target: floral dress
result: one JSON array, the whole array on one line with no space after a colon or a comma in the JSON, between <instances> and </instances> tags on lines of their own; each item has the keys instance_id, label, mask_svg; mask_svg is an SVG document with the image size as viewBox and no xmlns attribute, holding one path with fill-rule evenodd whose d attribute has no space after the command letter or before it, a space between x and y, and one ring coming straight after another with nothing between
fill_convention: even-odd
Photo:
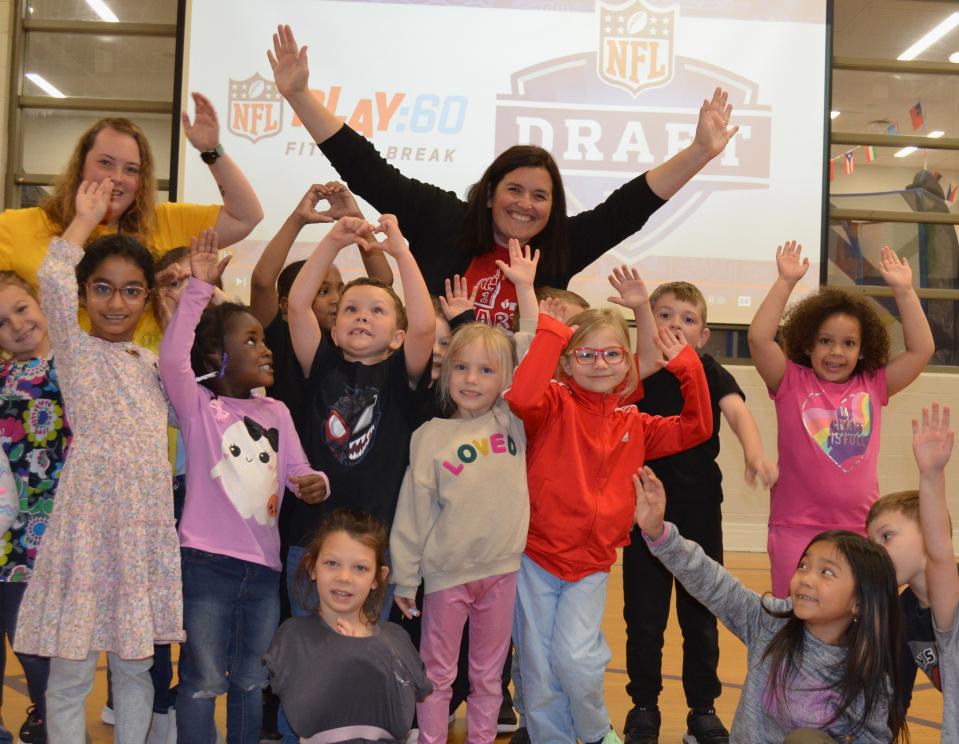
<instances>
[{"instance_id":1,"label":"floral dress","mask_svg":"<svg viewBox=\"0 0 959 744\"><path fill-rule=\"evenodd\" d=\"M78 295L75 267L84 253L81 248L54 237L38 275L41 297L73 437L57 490L57 506L50 519L20 611L14 649L18 652L81 660L94 651L108 650L128 660L151 657L154 643L184 640L179 549L170 494L171 470L166 454L167 403L159 383L155 355L131 343L112 343L83 333L77 321Z\"/></svg>"},{"instance_id":2,"label":"floral dress","mask_svg":"<svg viewBox=\"0 0 959 744\"><path fill-rule=\"evenodd\" d=\"M16 513L12 515L12 524L0 537L0 582L22 582L30 579L38 548L45 532L53 507L54 495L71 436L64 414L64 406L55 366L52 356L21 361L6 361L0 365L0 444L9 461L16 489Z\"/></svg>"}]
</instances>

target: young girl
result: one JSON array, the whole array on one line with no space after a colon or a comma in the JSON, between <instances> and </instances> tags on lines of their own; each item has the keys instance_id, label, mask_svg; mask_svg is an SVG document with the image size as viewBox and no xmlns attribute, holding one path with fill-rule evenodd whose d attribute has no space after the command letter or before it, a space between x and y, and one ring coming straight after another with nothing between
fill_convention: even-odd
<instances>
[{"instance_id":1,"label":"young girl","mask_svg":"<svg viewBox=\"0 0 959 744\"><path fill-rule=\"evenodd\" d=\"M905 350L889 360L889 334L869 299L847 290L825 288L801 301L787 313L782 326L783 348L775 340L790 292L808 269L808 259L801 259L801 247L793 241L777 248L776 258L779 275L755 315L748 333L751 356L775 403L777 410L780 478L772 489L768 538L773 594L786 597L791 577L803 549L814 535L828 529L844 529L862 534L869 506L878 498L878 461L881 409L891 397L914 381L932 356L934 345L930 327L913 288L910 266L887 247L883 247L879 272L893 291L903 329ZM812 488L809 473L817 474Z\"/></svg>"},{"instance_id":2,"label":"young girl","mask_svg":"<svg viewBox=\"0 0 959 744\"><path fill-rule=\"evenodd\" d=\"M510 641L517 572L527 533L529 506L526 478L526 440L523 426L500 396L510 382L515 361L512 343L500 329L473 322L458 329L451 339L438 384L439 395L452 418L434 418L415 431L410 448L411 462L402 486L389 542L396 603L407 617L418 614L414 597L421 580L425 583L420 651L435 692L416 707L421 741L427 744L446 742L451 686L455 678L464 623L470 620L468 723L470 741L493 741L501 702L501 676Z\"/></svg>"},{"instance_id":3,"label":"young girl","mask_svg":"<svg viewBox=\"0 0 959 744\"><path fill-rule=\"evenodd\" d=\"M604 671L611 654L600 630L608 573L616 558L615 549L629 542L634 500L629 476L643 460L672 454L703 442L712 432L710 400L703 368L695 351L663 329L654 340L669 361L666 367L679 377L685 406L679 416L652 417L622 403L639 385L636 361L629 349L628 330L621 314L613 310L588 310L570 318L571 327L541 312L535 339L504 397L524 423L528 438L528 479L531 508L529 534L518 577L513 639L517 647L529 738L534 742L617 741L603 698ZM649 298L638 275L615 282L623 304L637 310Z\"/></svg>"},{"instance_id":4,"label":"young girl","mask_svg":"<svg viewBox=\"0 0 959 744\"><path fill-rule=\"evenodd\" d=\"M167 405L157 377L155 356L132 343L133 333L147 305L153 279L153 257L143 245L126 235L105 236L81 248L107 212L115 186L108 178L96 183L82 182L76 196L76 215L61 238L54 238L39 273L41 296L74 440L57 488L57 505L51 517L20 612L15 651L52 657L46 698L48 739L59 744L83 744L85 732L84 701L90 689L100 651L107 650L112 669L117 739L124 741L143 741L151 720L153 689L149 673L154 643L183 640L179 557L170 494L171 473L166 454ZM92 328L87 335L77 322L78 299L86 308Z\"/></svg>"},{"instance_id":5,"label":"young girl","mask_svg":"<svg viewBox=\"0 0 959 744\"><path fill-rule=\"evenodd\" d=\"M70 432L64 417L64 403L51 351L47 320L40 308L35 290L15 272L1 271L0 276L0 347L9 357L0 365L0 435L3 445L3 507L0 511L0 554L6 557L0 569L0 635L5 632L12 646L15 640L17 614L31 575L38 549L52 511L56 486L70 440ZM44 734L45 698L49 661L46 657L18 654L26 679L31 705L19 736L26 741L36 741ZM10 735L0 722L0 742L13 740L2 738ZM0 651L0 675L5 665L5 645Z\"/></svg>"},{"instance_id":6,"label":"young girl","mask_svg":"<svg viewBox=\"0 0 959 744\"><path fill-rule=\"evenodd\" d=\"M905 738L905 717L899 701L900 620L894 567L885 549L849 531L829 531L818 535L804 548L789 585L789 599L764 602L763 597L747 589L694 543L681 537L674 525L663 522L666 500L663 485L647 466L633 475L636 498L635 518L652 552L687 590L748 646L748 671L729 737L738 744L779 744L788 735L787 742L856 742L860 744L885 744Z\"/></svg>"},{"instance_id":7,"label":"young girl","mask_svg":"<svg viewBox=\"0 0 959 744\"><path fill-rule=\"evenodd\" d=\"M432 689L421 662L406 633L390 622L378 622L389 570L386 565L387 533L382 524L367 514L340 509L326 516L310 540L299 570L315 584L318 601L317 612L285 621L275 635L264 660L271 676L271 688L276 692L301 742L363 740L405 741L413 717L415 700L423 699Z\"/></svg>"},{"instance_id":8,"label":"young girl","mask_svg":"<svg viewBox=\"0 0 959 744\"><path fill-rule=\"evenodd\" d=\"M191 276L160 346L160 375L176 412L187 451L187 493L180 529L186 643L181 647L180 678L176 704L178 742L208 744L215 738L214 711L216 695L228 692L227 719L228 741L237 744L256 744L259 739L266 671L260 662L279 621L280 550L277 517L286 484L301 498L313 504L328 496L326 476L309 468L286 406L272 399L251 396L251 390L273 384L271 351L263 343L263 328L244 306L228 302L205 311L229 257L218 263L216 234L206 231L190 245Z\"/></svg>"}]
</instances>

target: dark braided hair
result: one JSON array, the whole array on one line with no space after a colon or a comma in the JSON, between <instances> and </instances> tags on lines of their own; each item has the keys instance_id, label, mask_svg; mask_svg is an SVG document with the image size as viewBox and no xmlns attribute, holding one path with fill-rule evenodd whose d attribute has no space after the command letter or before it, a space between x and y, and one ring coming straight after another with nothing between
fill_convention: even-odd
<instances>
[{"instance_id":1,"label":"dark braided hair","mask_svg":"<svg viewBox=\"0 0 959 744\"><path fill-rule=\"evenodd\" d=\"M250 314L249 308L241 303L226 302L216 306L208 307L203 313L196 328L195 337L191 352L191 366L196 377L217 371L221 368L212 360L218 358L222 359L225 349L224 343L228 326L232 318L242 314ZM200 383L215 391L216 378L204 380Z\"/></svg>"}]
</instances>

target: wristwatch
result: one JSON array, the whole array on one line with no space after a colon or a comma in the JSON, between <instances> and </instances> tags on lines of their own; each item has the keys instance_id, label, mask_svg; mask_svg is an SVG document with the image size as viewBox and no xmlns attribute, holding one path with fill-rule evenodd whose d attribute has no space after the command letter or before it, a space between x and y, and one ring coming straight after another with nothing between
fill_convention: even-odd
<instances>
[{"instance_id":1,"label":"wristwatch","mask_svg":"<svg viewBox=\"0 0 959 744\"><path fill-rule=\"evenodd\" d=\"M225 153L222 144L218 144L214 149L200 152L201 160L208 165L212 165Z\"/></svg>"}]
</instances>

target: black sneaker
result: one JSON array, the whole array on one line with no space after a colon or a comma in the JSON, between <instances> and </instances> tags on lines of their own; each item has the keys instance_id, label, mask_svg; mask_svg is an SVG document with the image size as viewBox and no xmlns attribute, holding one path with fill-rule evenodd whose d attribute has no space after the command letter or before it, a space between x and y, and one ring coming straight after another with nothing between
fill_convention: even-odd
<instances>
[{"instance_id":1,"label":"black sneaker","mask_svg":"<svg viewBox=\"0 0 959 744\"><path fill-rule=\"evenodd\" d=\"M624 744L658 744L661 721L660 711L656 708L635 707L628 712L624 728Z\"/></svg>"},{"instance_id":2,"label":"black sneaker","mask_svg":"<svg viewBox=\"0 0 959 744\"><path fill-rule=\"evenodd\" d=\"M519 727L517 716L510 702L504 698L498 715L497 728L497 733L509 733L516 732Z\"/></svg>"},{"instance_id":3,"label":"black sneaker","mask_svg":"<svg viewBox=\"0 0 959 744\"><path fill-rule=\"evenodd\" d=\"M36 705L30 705L27 710L27 719L23 724L20 729L18 737L18 744L46 744L47 740L45 722L36 715Z\"/></svg>"},{"instance_id":4,"label":"black sneaker","mask_svg":"<svg viewBox=\"0 0 959 744\"><path fill-rule=\"evenodd\" d=\"M729 744L729 733L715 712L714 708L691 710L687 717L687 730L683 738L684 744Z\"/></svg>"},{"instance_id":5,"label":"black sneaker","mask_svg":"<svg viewBox=\"0 0 959 744\"><path fill-rule=\"evenodd\" d=\"M509 744L532 744L526 727L518 727L512 735Z\"/></svg>"}]
</instances>

